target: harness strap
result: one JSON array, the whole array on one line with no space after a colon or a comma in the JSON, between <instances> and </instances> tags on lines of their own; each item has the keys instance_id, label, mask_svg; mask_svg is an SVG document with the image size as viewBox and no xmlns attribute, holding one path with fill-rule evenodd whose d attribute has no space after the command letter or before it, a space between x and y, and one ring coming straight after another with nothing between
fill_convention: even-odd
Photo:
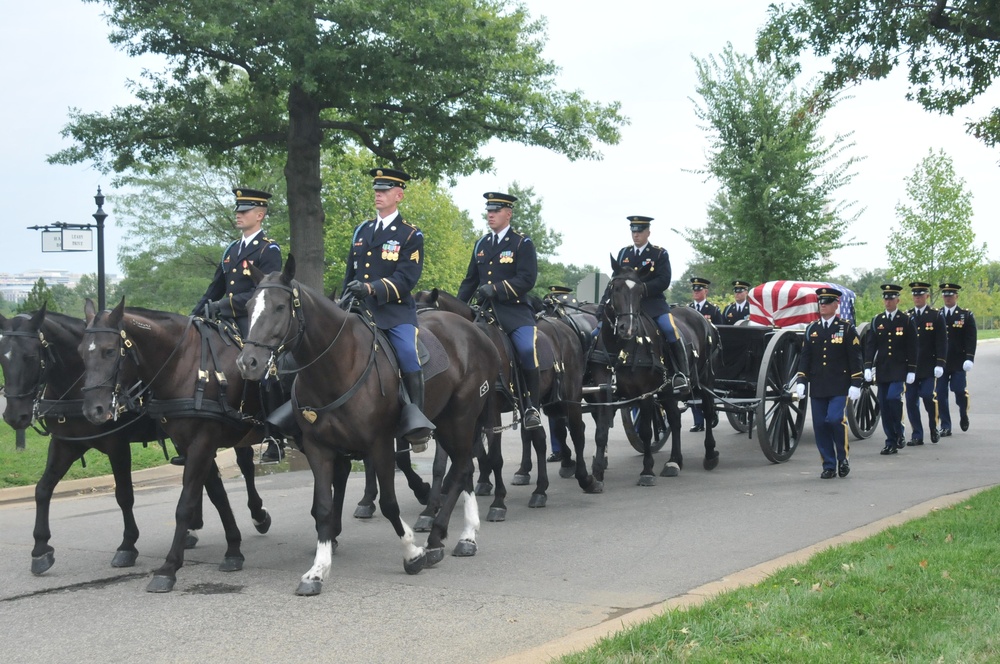
<instances>
[{"instance_id":1,"label":"harness strap","mask_svg":"<svg viewBox=\"0 0 1000 664\"><path fill-rule=\"evenodd\" d=\"M306 419L314 422L318 415L330 412L342 406L354 396L360 389L363 384L370 375L375 363L377 344L373 341L372 347L368 362L366 367L362 374L352 387L336 400L322 407L316 408L307 406L303 407L299 406L295 393L295 384L293 384L291 395L293 407L301 411ZM306 414L307 412L312 412L312 417ZM297 384L298 377L294 380Z\"/></svg>"}]
</instances>

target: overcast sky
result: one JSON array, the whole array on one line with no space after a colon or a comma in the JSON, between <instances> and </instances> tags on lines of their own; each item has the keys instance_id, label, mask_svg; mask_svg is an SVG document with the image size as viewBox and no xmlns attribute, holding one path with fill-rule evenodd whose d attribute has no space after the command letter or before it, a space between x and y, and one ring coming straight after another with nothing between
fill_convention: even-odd
<instances>
[{"instance_id":1,"label":"overcast sky","mask_svg":"<svg viewBox=\"0 0 1000 664\"><path fill-rule=\"evenodd\" d=\"M720 0L698 3L669 3L653 0L622 0L612 3L526 0L532 15L548 17L547 57L561 66L560 88L582 90L590 100L619 102L631 122L618 146L604 147L602 162L574 162L543 150L495 143L484 149L496 159L497 172L464 178L453 192L456 203L481 219L484 191L504 189L512 180L533 188L542 201L545 223L564 235L558 261L607 267L609 253L630 241L626 217L635 213L654 217L651 241L669 249L675 274L681 273L694 254L675 230L701 227L718 185L688 171L704 167L707 140L694 115L695 68L691 58L720 53L728 40L741 52L751 52L756 31L766 17L767 0ZM36 268L96 272L96 253L42 253L40 234L25 227L56 222L89 223L96 208L93 197L99 184L107 197L107 272L116 274L119 231L115 226L112 180L87 166L51 166L45 157L71 144L59 135L71 106L93 113L132 101L124 82L137 78L143 64L113 49L107 40L108 27L100 16L104 7L75 0L48 0L7 4L6 17L9 29L0 43L0 80L6 101L0 108L0 167L8 219L5 225L8 249L0 271L15 272ZM894 205L904 197L904 180L931 148L947 150L972 193L976 239L990 243L989 257L1000 258L1000 234L996 231L1000 197L1000 151L991 150L964 133L964 117L1000 103L998 91L952 118L931 114L905 99L905 78L899 75L890 81L863 84L838 104L824 126L827 134L854 132L854 154L863 158L853 185L841 191L843 199L854 200L867 210L847 233L868 244L835 253L840 273L885 266L885 245L895 221Z\"/></svg>"}]
</instances>

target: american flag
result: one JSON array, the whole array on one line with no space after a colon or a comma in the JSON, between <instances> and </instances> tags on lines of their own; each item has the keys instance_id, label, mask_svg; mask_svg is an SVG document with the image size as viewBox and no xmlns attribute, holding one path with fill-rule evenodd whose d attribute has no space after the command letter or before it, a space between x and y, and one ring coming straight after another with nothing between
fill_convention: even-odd
<instances>
[{"instance_id":1,"label":"american flag","mask_svg":"<svg viewBox=\"0 0 1000 664\"><path fill-rule=\"evenodd\" d=\"M757 286L751 290L748 298L750 309L749 321L753 324L781 327L804 325L819 319L816 289L822 287L833 287L843 292L839 308L839 316L854 323L855 313L855 293L846 287L828 282L772 281Z\"/></svg>"}]
</instances>

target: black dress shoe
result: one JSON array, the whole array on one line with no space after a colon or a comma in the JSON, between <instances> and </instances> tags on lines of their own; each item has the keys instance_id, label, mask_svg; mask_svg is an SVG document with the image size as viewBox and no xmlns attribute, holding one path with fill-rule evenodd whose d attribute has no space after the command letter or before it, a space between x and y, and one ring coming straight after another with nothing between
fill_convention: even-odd
<instances>
[{"instance_id":1,"label":"black dress shoe","mask_svg":"<svg viewBox=\"0 0 1000 664\"><path fill-rule=\"evenodd\" d=\"M553 453L547 458L547 462L558 462L562 460L562 458L561 454Z\"/></svg>"},{"instance_id":2,"label":"black dress shoe","mask_svg":"<svg viewBox=\"0 0 1000 664\"><path fill-rule=\"evenodd\" d=\"M968 416L962 416L960 420L960 427L963 432L968 431L970 425Z\"/></svg>"},{"instance_id":3,"label":"black dress shoe","mask_svg":"<svg viewBox=\"0 0 1000 664\"><path fill-rule=\"evenodd\" d=\"M913 439L911 439L908 444L908 446L920 446L924 444L923 440Z\"/></svg>"},{"instance_id":4,"label":"black dress shoe","mask_svg":"<svg viewBox=\"0 0 1000 664\"><path fill-rule=\"evenodd\" d=\"M267 449L261 454L260 461L263 464L275 464L280 462L284 456L284 452L280 445L273 441L268 444Z\"/></svg>"},{"instance_id":5,"label":"black dress shoe","mask_svg":"<svg viewBox=\"0 0 1000 664\"><path fill-rule=\"evenodd\" d=\"M948 437L952 436L952 431L949 429L941 429L939 434L941 438Z\"/></svg>"},{"instance_id":6,"label":"black dress shoe","mask_svg":"<svg viewBox=\"0 0 1000 664\"><path fill-rule=\"evenodd\" d=\"M930 439L931 443L937 443L939 440L939 431L936 429L931 429L930 432Z\"/></svg>"},{"instance_id":7,"label":"black dress shoe","mask_svg":"<svg viewBox=\"0 0 1000 664\"><path fill-rule=\"evenodd\" d=\"M171 464L177 466L184 466L186 462L186 455L178 455L171 458L170 461Z\"/></svg>"},{"instance_id":8,"label":"black dress shoe","mask_svg":"<svg viewBox=\"0 0 1000 664\"><path fill-rule=\"evenodd\" d=\"M897 448L895 444L887 444L880 452L881 455L897 454L898 452Z\"/></svg>"},{"instance_id":9,"label":"black dress shoe","mask_svg":"<svg viewBox=\"0 0 1000 664\"><path fill-rule=\"evenodd\" d=\"M901 438L896 442L896 446L897 450L901 450L905 448L907 444L905 438Z\"/></svg>"},{"instance_id":10,"label":"black dress shoe","mask_svg":"<svg viewBox=\"0 0 1000 664\"><path fill-rule=\"evenodd\" d=\"M824 469L820 475L821 479L830 479L836 477L836 472L832 469Z\"/></svg>"},{"instance_id":11,"label":"black dress shoe","mask_svg":"<svg viewBox=\"0 0 1000 664\"><path fill-rule=\"evenodd\" d=\"M838 474L841 478L845 477L850 473L850 469L849 462L846 460L839 464L838 470Z\"/></svg>"},{"instance_id":12,"label":"black dress shoe","mask_svg":"<svg viewBox=\"0 0 1000 664\"><path fill-rule=\"evenodd\" d=\"M705 430L704 425L693 425L689 430L689 432L702 432Z\"/></svg>"}]
</instances>

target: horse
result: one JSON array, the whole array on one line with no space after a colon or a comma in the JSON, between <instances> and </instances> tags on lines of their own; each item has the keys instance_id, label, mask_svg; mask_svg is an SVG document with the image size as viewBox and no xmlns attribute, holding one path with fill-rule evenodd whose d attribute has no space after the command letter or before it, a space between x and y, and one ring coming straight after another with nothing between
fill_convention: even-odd
<instances>
[{"instance_id":1,"label":"horse","mask_svg":"<svg viewBox=\"0 0 1000 664\"><path fill-rule=\"evenodd\" d=\"M99 426L118 417L123 385L139 379L151 393L144 403L148 413L154 417L186 458L182 489L177 506L174 538L164 564L156 570L146 589L150 592L170 592L176 583L176 572L182 567L191 529L200 525L200 506L203 487L219 512L228 545L219 571L228 572L241 570L245 559L240 549L241 537L215 459L217 449L237 446L237 460L246 481L249 507L255 529L263 535L270 528L271 518L255 488L251 445L263 443L265 429L256 418L262 408L258 383L242 381L234 363L239 350L236 339L200 318L140 308L126 308L124 296L114 309L97 313L90 299L85 304L86 324L78 350L84 364L83 413L89 421Z\"/></svg>"},{"instance_id":2,"label":"horse","mask_svg":"<svg viewBox=\"0 0 1000 664\"><path fill-rule=\"evenodd\" d=\"M544 318L538 322L538 342L541 355L547 348L553 357L550 365L539 367L541 405L545 414L566 420L576 455L572 473L585 493L601 493L604 487L587 470L583 457L585 441L585 427L582 417L582 349L579 341L569 327L558 320ZM503 457L500 443L501 413L517 410L513 353L506 335L498 326L480 321L500 355L502 371L493 378L498 379L500 387L494 394L489 407L489 422L486 428L487 446L479 448L479 477L476 490L479 495L488 495L492 487L490 476L495 481L494 500L487 517L491 521L503 521L506 517L506 490L502 477ZM521 428L522 459L512 481L514 485L529 485L532 466L531 451L533 447L538 463L538 478L529 502L529 508L545 507L547 499L548 478L545 459L546 443L544 428L529 430ZM470 321L477 320L477 311L453 295L439 289L418 292L414 298L421 305L455 313Z\"/></svg>"},{"instance_id":3,"label":"horse","mask_svg":"<svg viewBox=\"0 0 1000 664\"><path fill-rule=\"evenodd\" d=\"M600 338L613 361L616 380L616 396L621 400L638 403L644 425L640 429L643 446L643 468L638 481L639 486L655 486L654 464L648 427L656 415L654 399L663 405L671 434L671 453L661 472L660 476L676 476L683 467L680 438L681 423L679 399L670 388L670 374L663 363L664 341L656 323L641 311L640 305L643 294L642 279L650 266L637 269L621 266L613 256L611 260L613 273L604 298ZM721 355L721 344L715 327L695 310L685 307L672 309L671 314L687 353L692 393L700 398L706 419L704 470L713 470L719 463L713 431L717 416L714 398L714 367Z\"/></svg>"},{"instance_id":4,"label":"horse","mask_svg":"<svg viewBox=\"0 0 1000 664\"><path fill-rule=\"evenodd\" d=\"M469 557L477 552L478 509L472 487L474 442L483 426L482 416L500 361L489 339L478 327L444 312L420 318L420 336L431 357L424 370L427 387L423 413L436 424L435 439L453 461L441 488L446 494L424 547L415 546L413 531L401 519L394 488L395 440L402 410L398 367L386 338L380 335L372 320L346 311L331 300L294 280L295 260L290 255L282 272L265 275L251 265L250 271L258 290L248 304L250 330L237 362L244 379L261 379L283 353L290 353L299 367L292 391L292 404L303 435L304 451L314 476L313 514L318 534L313 566L301 578L295 594L316 596L329 575L342 524L342 512L351 459L368 457L378 478L380 511L391 523L403 547L404 570L411 575L441 560L451 514L461 494L464 498L465 526L452 555Z\"/></svg>"}]
</instances>

